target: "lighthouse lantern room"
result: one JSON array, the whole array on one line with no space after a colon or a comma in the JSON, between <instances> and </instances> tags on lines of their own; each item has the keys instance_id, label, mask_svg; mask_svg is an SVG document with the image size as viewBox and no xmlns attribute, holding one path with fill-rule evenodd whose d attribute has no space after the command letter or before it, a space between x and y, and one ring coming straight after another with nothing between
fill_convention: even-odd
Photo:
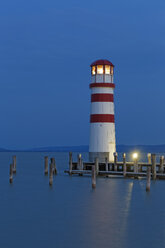
<instances>
[{"instance_id":1,"label":"lighthouse lantern room","mask_svg":"<svg viewBox=\"0 0 165 248\"><path fill-rule=\"evenodd\" d=\"M110 61L106 60L98 60L91 64L91 82L90 86L91 92L91 103L90 126L90 134L89 153L89 157L90 161L94 161L97 156L100 162L105 162L106 157L110 163L114 160L114 152L116 152L115 130L114 111L114 91L115 85L113 81L114 65Z\"/></svg>"}]
</instances>

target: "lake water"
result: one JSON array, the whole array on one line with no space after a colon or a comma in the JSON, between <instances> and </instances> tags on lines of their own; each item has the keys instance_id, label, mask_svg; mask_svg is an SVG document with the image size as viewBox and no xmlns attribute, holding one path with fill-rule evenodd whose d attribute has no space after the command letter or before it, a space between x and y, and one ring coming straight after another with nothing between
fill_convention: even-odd
<instances>
[{"instance_id":1,"label":"lake water","mask_svg":"<svg viewBox=\"0 0 165 248\"><path fill-rule=\"evenodd\" d=\"M65 248L110 248L135 248L144 247L148 248L165 247L165 181L159 179L155 182L151 182L151 190L149 194L145 192L146 182L144 179L140 180L109 178L98 178L95 191L91 189L91 178L88 176L69 176L63 172L68 166L68 153L32 153L28 152L15 153L17 156L17 173L11 186L9 183L9 164L11 163L13 153L4 153L0 153L0 248L40 248L44 247ZM50 157L55 157L58 171L58 175L54 177L53 187L49 188L48 177L44 175L44 158L47 154ZM82 154L83 158L87 158L87 154Z\"/></svg>"}]
</instances>

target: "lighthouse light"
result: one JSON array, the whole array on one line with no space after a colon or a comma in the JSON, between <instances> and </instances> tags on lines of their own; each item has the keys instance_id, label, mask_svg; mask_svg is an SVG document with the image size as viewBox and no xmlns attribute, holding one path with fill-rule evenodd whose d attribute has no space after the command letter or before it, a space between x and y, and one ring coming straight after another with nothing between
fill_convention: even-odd
<instances>
[{"instance_id":1,"label":"lighthouse light","mask_svg":"<svg viewBox=\"0 0 165 248\"><path fill-rule=\"evenodd\" d=\"M110 74L110 66L109 65L105 65L105 74Z\"/></svg>"},{"instance_id":2,"label":"lighthouse light","mask_svg":"<svg viewBox=\"0 0 165 248\"><path fill-rule=\"evenodd\" d=\"M103 74L103 65L98 65L97 68L97 74Z\"/></svg>"},{"instance_id":3,"label":"lighthouse light","mask_svg":"<svg viewBox=\"0 0 165 248\"><path fill-rule=\"evenodd\" d=\"M92 68L92 75L95 75L96 73L96 67L94 65Z\"/></svg>"}]
</instances>

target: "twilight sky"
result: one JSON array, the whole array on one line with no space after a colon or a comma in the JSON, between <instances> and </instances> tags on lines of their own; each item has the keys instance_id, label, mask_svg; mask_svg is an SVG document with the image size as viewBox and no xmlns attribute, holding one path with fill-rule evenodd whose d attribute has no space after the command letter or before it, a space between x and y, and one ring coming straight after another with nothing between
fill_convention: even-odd
<instances>
[{"instance_id":1,"label":"twilight sky","mask_svg":"<svg viewBox=\"0 0 165 248\"><path fill-rule=\"evenodd\" d=\"M117 144L165 144L165 30L165 0L112 0L104 0L100 1L86 0L81 1L75 0L65 1L49 0L30 0L26 1L18 0L6 0L0 2L0 113L1 118L0 127L0 147L11 148L25 148L46 146L77 145L88 145L89 134L90 92L89 88L90 78L90 64L96 59L109 59L115 66L115 115Z\"/></svg>"}]
</instances>

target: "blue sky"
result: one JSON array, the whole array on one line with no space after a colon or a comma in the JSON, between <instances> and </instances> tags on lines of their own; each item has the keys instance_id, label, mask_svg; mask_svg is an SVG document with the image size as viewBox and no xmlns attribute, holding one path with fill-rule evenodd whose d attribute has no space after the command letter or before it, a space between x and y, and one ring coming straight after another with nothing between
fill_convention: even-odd
<instances>
[{"instance_id":1,"label":"blue sky","mask_svg":"<svg viewBox=\"0 0 165 248\"><path fill-rule=\"evenodd\" d=\"M0 106L1 120L0 127L0 147L15 148L25 148L43 146L82 145L88 144L89 136L90 92L89 88L90 78L90 65L94 60L104 58L110 60L115 66L115 108L116 136L118 144L165 144L165 82L164 78L165 64L165 0L156 1L150 0L129 0L77 1L31 0L27 1L15 0L7 0L0 3Z\"/></svg>"}]
</instances>

